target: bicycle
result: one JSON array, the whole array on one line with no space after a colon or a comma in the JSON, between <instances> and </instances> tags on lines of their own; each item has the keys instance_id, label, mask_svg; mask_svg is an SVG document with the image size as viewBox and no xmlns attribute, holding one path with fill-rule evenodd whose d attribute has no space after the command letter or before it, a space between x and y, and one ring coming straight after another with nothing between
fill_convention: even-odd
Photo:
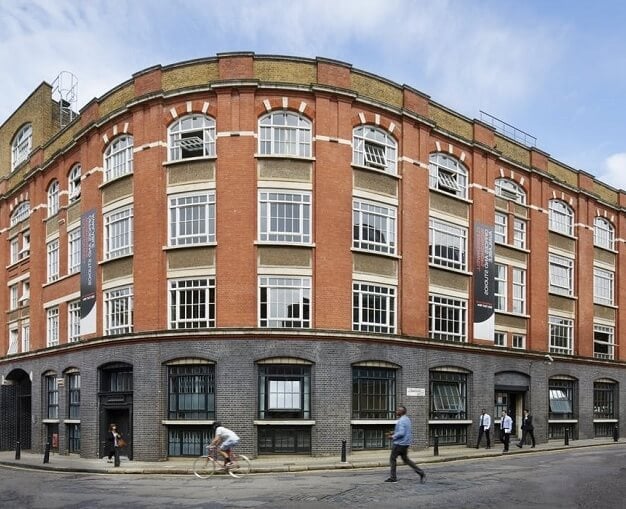
<instances>
[{"instance_id":1,"label":"bicycle","mask_svg":"<svg viewBox=\"0 0 626 509\"><path fill-rule=\"evenodd\" d=\"M231 461L228 465L224 465L222 456L220 455L216 446L206 445L207 454L199 457L193 462L193 471L195 476L202 479L206 479L216 473L226 473L235 478L240 478L245 475L250 473L251 469L251 464L248 457L241 454L236 454L231 448Z\"/></svg>"}]
</instances>

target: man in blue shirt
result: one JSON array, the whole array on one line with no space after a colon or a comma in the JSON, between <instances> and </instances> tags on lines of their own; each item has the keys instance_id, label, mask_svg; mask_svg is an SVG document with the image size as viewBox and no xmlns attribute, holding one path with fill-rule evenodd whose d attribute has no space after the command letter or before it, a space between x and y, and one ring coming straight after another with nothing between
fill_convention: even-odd
<instances>
[{"instance_id":1,"label":"man in blue shirt","mask_svg":"<svg viewBox=\"0 0 626 509\"><path fill-rule=\"evenodd\" d=\"M384 482L397 482L396 472L397 462L397 457L400 456L405 464L411 467L420 477L420 482L424 484L426 477L425 472L416 465L408 456L408 449L412 442L411 422L409 418L406 414L407 410L404 406L399 406L396 411L396 414L399 418L395 426L394 432L388 435L392 440L393 446L390 458L390 477Z\"/></svg>"}]
</instances>

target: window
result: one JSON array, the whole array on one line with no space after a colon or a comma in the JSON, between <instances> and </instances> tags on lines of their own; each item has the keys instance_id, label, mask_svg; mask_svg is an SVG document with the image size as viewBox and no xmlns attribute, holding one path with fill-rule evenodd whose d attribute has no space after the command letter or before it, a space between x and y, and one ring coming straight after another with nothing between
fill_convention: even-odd
<instances>
[{"instance_id":1,"label":"window","mask_svg":"<svg viewBox=\"0 0 626 509\"><path fill-rule=\"evenodd\" d=\"M56 281L59 277L59 240L55 239L47 244L47 282L51 282Z\"/></svg>"},{"instance_id":2,"label":"window","mask_svg":"<svg viewBox=\"0 0 626 509\"><path fill-rule=\"evenodd\" d=\"M467 309L467 301L462 299L452 298L436 295L429 295L429 336L434 339L444 340L458 342L467 342L467 335L466 331L467 323L466 313Z\"/></svg>"},{"instance_id":3,"label":"window","mask_svg":"<svg viewBox=\"0 0 626 509\"><path fill-rule=\"evenodd\" d=\"M29 280L26 280L22 282L22 294L18 302L24 304L30 297L30 284Z\"/></svg>"},{"instance_id":4,"label":"window","mask_svg":"<svg viewBox=\"0 0 626 509\"><path fill-rule=\"evenodd\" d=\"M128 208L119 209L104 216L105 238L105 259L111 259L132 254L133 242L133 207L126 207Z\"/></svg>"},{"instance_id":5,"label":"window","mask_svg":"<svg viewBox=\"0 0 626 509\"><path fill-rule=\"evenodd\" d=\"M196 114L192 114L181 118L168 128L169 160L174 161L191 158L202 157L210 157L215 156L216 151L215 142L216 135L215 128L215 121L211 118L204 115Z\"/></svg>"},{"instance_id":6,"label":"window","mask_svg":"<svg viewBox=\"0 0 626 509\"><path fill-rule=\"evenodd\" d=\"M614 350L615 342L614 327L598 324L594 324L594 357L596 358L612 360L614 359Z\"/></svg>"},{"instance_id":7,"label":"window","mask_svg":"<svg viewBox=\"0 0 626 509\"><path fill-rule=\"evenodd\" d=\"M504 332L495 331L494 336L494 346L505 347L507 346L506 338L507 334Z\"/></svg>"},{"instance_id":8,"label":"window","mask_svg":"<svg viewBox=\"0 0 626 509\"><path fill-rule=\"evenodd\" d=\"M106 149L104 156L104 178L105 182L115 179L133 172L133 137L128 135L123 135L113 140Z\"/></svg>"},{"instance_id":9,"label":"window","mask_svg":"<svg viewBox=\"0 0 626 509\"><path fill-rule=\"evenodd\" d=\"M574 260L569 258L553 254L549 254L549 261L550 285L549 290L550 292L568 296L572 296L574 292L573 287L573 274Z\"/></svg>"},{"instance_id":10,"label":"window","mask_svg":"<svg viewBox=\"0 0 626 509\"><path fill-rule=\"evenodd\" d=\"M19 332L17 327L9 327L9 341L7 353L9 355L18 353L19 339Z\"/></svg>"},{"instance_id":11,"label":"window","mask_svg":"<svg viewBox=\"0 0 626 509\"><path fill-rule=\"evenodd\" d=\"M10 221L10 226L13 226L24 220L28 218L30 214L30 204L27 200L17 205L11 214Z\"/></svg>"},{"instance_id":12,"label":"window","mask_svg":"<svg viewBox=\"0 0 626 509\"><path fill-rule=\"evenodd\" d=\"M495 264L495 289L494 293L495 299L495 309L501 311L508 311L507 302L507 265Z\"/></svg>"},{"instance_id":13,"label":"window","mask_svg":"<svg viewBox=\"0 0 626 509\"><path fill-rule=\"evenodd\" d=\"M71 419L80 419L80 395L81 383L80 374L77 372L68 373L67 379L68 395L68 417Z\"/></svg>"},{"instance_id":14,"label":"window","mask_svg":"<svg viewBox=\"0 0 626 509\"><path fill-rule=\"evenodd\" d=\"M195 278L186 280L169 280L170 314L169 328L174 329L215 327L215 278Z\"/></svg>"},{"instance_id":15,"label":"window","mask_svg":"<svg viewBox=\"0 0 626 509\"><path fill-rule=\"evenodd\" d=\"M21 335L22 343L22 352L28 352L30 348L29 344L30 334L30 329L29 322L23 322L22 325Z\"/></svg>"},{"instance_id":16,"label":"window","mask_svg":"<svg viewBox=\"0 0 626 509\"><path fill-rule=\"evenodd\" d=\"M502 178L496 180L495 185L495 195L520 204L526 204L526 194L523 188L513 180Z\"/></svg>"},{"instance_id":17,"label":"window","mask_svg":"<svg viewBox=\"0 0 626 509\"><path fill-rule=\"evenodd\" d=\"M467 374L465 373L443 370L430 370L430 419L445 420L455 420L466 419L467 397Z\"/></svg>"},{"instance_id":18,"label":"window","mask_svg":"<svg viewBox=\"0 0 626 509\"><path fill-rule=\"evenodd\" d=\"M304 193L273 191L260 191L259 196L260 205L259 224L260 241L295 243L311 243L311 193Z\"/></svg>"},{"instance_id":19,"label":"window","mask_svg":"<svg viewBox=\"0 0 626 509\"><path fill-rule=\"evenodd\" d=\"M431 189L435 189L462 198L467 198L467 171L464 165L460 163L457 159L443 153L430 154L429 163L429 185Z\"/></svg>"},{"instance_id":20,"label":"window","mask_svg":"<svg viewBox=\"0 0 626 509\"><path fill-rule=\"evenodd\" d=\"M395 419L396 399L396 369L372 366L355 366L352 370L352 419Z\"/></svg>"},{"instance_id":21,"label":"window","mask_svg":"<svg viewBox=\"0 0 626 509\"><path fill-rule=\"evenodd\" d=\"M68 232L68 273L71 274L80 272L81 264L81 228L79 227Z\"/></svg>"},{"instance_id":22,"label":"window","mask_svg":"<svg viewBox=\"0 0 626 509\"><path fill-rule=\"evenodd\" d=\"M16 284L9 286L9 300L10 310L15 310L18 306L18 302L19 296L18 294L19 288L17 284Z\"/></svg>"},{"instance_id":23,"label":"window","mask_svg":"<svg viewBox=\"0 0 626 509\"><path fill-rule=\"evenodd\" d=\"M598 267L594 267L594 303L597 304L612 306L614 303L614 272L609 270L602 269Z\"/></svg>"},{"instance_id":24,"label":"window","mask_svg":"<svg viewBox=\"0 0 626 509\"><path fill-rule=\"evenodd\" d=\"M215 228L215 191L180 195L173 195L169 197L169 240L170 246L176 246L211 243L216 241Z\"/></svg>"},{"instance_id":25,"label":"window","mask_svg":"<svg viewBox=\"0 0 626 509\"><path fill-rule=\"evenodd\" d=\"M467 228L450 223L431 217L429 221L429 262L435 265L460 270L466 270L466 264Z\"/></svg>"},{"instance_id":26,"label":"window","mask_svg":"<svg viewBox=\"0 0 626 509\"><path fill-rule=\"evenodd\" d=\"M572 419L574 415L574 380L557 379L551 378L549 381L549 408L550 412L549 419Z\"/></svg>"},{"instance_id":27,"label":"window","mask_svg":"<svg viewBox=\"0 0 626 509\"><path fill-rule=\"evenodd\" d=\"M31 231L27 230L22 233L22 247L19 253L19 259L29 256L30 250L30 232Z\"/></svg>"},{"instance_id":28,"label":"window","mask_svg":"<svg viewBox=\"0 0 626 509\"><path fill-rule=\"evenodd\" d=\"M18 262L19 260L20 241L19 237L14 237L10 239L9 249L10 253L10 263L13 264Z\"/></svg>"},{"instance_id":29,"label":"window","mask_svg":"<svg viewBox=\"0 0 626 509\"><path fill-rule=\"evenodd\" d=\"M382 204L355 199L353 202L353 247L370 251L391 254L395 254L396 250L396 220L397 208L394 206L386 206Z\"/></svg>"},{"instance_id":30,"label":"window","mask_svg":"<svg viewBox=\"0 0 626 509\"><path fill-rule=\"evenodd\" d=\"M133 391L133 370L131 365L122 362L109 364L101 369L100 383L101 391L114 393L129 392Z\"/></svg>"},{"instance_id":31,"label":"window","mask_svg":"<svg viewBox=\"0 0 626 509\"><path fill-rule=\"evenodd\" d=\"M58 180L53 180L50 184L48 188L47 195L47 217L51 217L57 214L59 210L59 197L60 189Z\"/></svg>"},{"instance_id":32,"label":"window","mask_svg":"<svg viewBox=\"0 0 626 509\"><path fill-rule=\"evenodd\" d=\"M397 144L394 138L385 131L372 126L361 126L354 129L353 134L353 164L380 170L393 175L397 174Z\"/></svg>"},{"instance_id":33,"label":"window","mask_svg":"<svg viewBox=\"0 0 626 509\"><path fill-rule=\"evenodd\" d=\"M525 349L525 335L519 334L513 334L512 337L512 348L517 349Z\"/></svg>"},{"instance_id":34,"label":"window","mask_svg":"<svg viewBox=\"0 0 626 509\"><path fill-rule=\"evenodd\" d=\"M512 266L512 312L518 314L526 314L526 270Z\"/></svg>"},{"instance_id":35,"label":"window","mask_svg":"<svg viewBox=\"0 0 626 509\"><path fill-rule=\"evenodd\" d=\"M617 398L617 384L612 382L594 382L594 400L593 405L594 419L617 419L617 410L616 406Z\"/></svg>"},{"instance_id":36,"label":"window","mask_svg":"<svg viewBox=\"0 0 626 509\"><path fill-rule=\"evenodd\" d=\"M309 365L298 365L264 364L259 366L259 419L311 419L311 370Z\"/></svg>"},{"instance_id":37,"label":"window","mask_svg":"<svg viewBox=\"0 0 626 509\"><path fill-rule=\"evenodd\" d=\"M302 115L287 111L275 111L263 117L259 120L259 152L263 155L279 155L286 156L307 157L311 157L311 141L312 137L311 128L311 122Z\"/></svg>"},{"instance_id":38,"label":"window","mask_svg":"<svg viewBox=\"0 0 626 509\"><path fill-rule=\"evenodd\" d=\"M75 164L70 170L68 174L68 181L69 203L73 203L77 201L80 197L81 193L81 164Z\"/></svg>"},{"instance_id":39,"label":"window","mask_svg":"<svg viewBox=\"0 0 626 509\"><path fill-rule=\"evenodd\" d=\"M396 330L395 318L396 314L396 288L391 286L383 286L362 282L353 282L353 330L358 331L394 334Z\"/></svg>"},{"instance_id":40,"label":"window","mask_svg":"<svg viewBox=\"0 0 626 509\"><path fill-rule=\"evenodd\" d=\"M187 425L183 426L170 426L168 429L168 456L191 456L196 457L206 453L206 446L209 445L213 438L213 431L211 427L203 426L194 426Z\"/></svg>"},{"instance_id":41,"label":"window","mask_svg":"<svg viewBox=\"0 0 626 509\"><path fill-rule=\"evenodd\" d=\"M113 289L106 291L104 295L105 307L105 335L112 335L132 332L133 326L133 298L132 287L122 287Z\"/></svg>"},{"instance_id":42,"label":"window","mask_svg":"<svg viewBox=\"0 0 626 509\"><path fill-rule=\"evenodd\" d=\"M520 249L526 249L526 234L527 226L526 221L518 218L514 218L513 223L513 246Z\"/></svg>"},{"instance_id":43,"label":"window","mask_svg":"<svg viewBox=\"0 0 626 509\"><path fill-rule=\"evenodd\" d=\"M311 277L279 277L261 276L259 280L259 326L274 328L310 328Z\"/></svg>"},{"instance_id":44,"label":"window","mask_svg":"<svg viewBox=\"0 0 626 509\"><path fill-rule=\"evenodd\" d=\"M80 340L81 331L80 324L81 313L80 312L80 301L79 300L68 303L68 342L76 342Z\"/></svg>"},{"instance_id":45,"label":"window","mask_svg":"<svg viewBox=\"0 0 626 509\"><path fill-rule=\"evenodd\" d=\"M51 419L58 419L59 415L58 410L59 410L58 389L58 382L57 378L55 374L45 376L46 398L46 418Z\"/></svg>"},{"instance_id":46,"label":"window","mask_svg":"<svg viewBox=\"0 0 626 509\"><path fill-rule=\"evenodd\" d=\"M168 419L177 420L206 420L215 418L215 366L210 364L182 364L168 367L169 391Z\"/></svg>"},{"instance_id":47,"label":"window","mask_svg":"<svg viewBox=\"0 0 626 509\"><path fill-rule=\"evenodd\" d=\"M47 310L47 347L55 346L59 344L59 307L54 307Z\"/></svg>"},{"instance_id":48,"label":"window","mask_svg":"<svg viewBox=\"0 0 626 509\"><path fill-rule=\"evenodd\" d=\"M607 219L600 217L596 217L594 220L594 245L603 248L611 250L615 250L615 230L612 224Z\"/></svg>"},{"instance_id":49,"label":"window","mask_svg":"<svg viewBox=\"0 0 626 509\"><path fill-rule=\"evenodd\" d=\"M494 239L496 243L507 244L508 236L508 218L507 214L497 212L495 213L494 230Z\"/></svg>"},{"instance_id":50,"label":"window","mask_svg":"<svg viewBox=\"0 0 626 509\"><path fill-rule=\"evenodd\" d=\"M573 355L573 320L556 316L549 316L550 343L549 350L552 353L556 353L569 355Z\"/></svg>"},{"instance_id":51,"label":"window","mask_svg":"<svg viewBox=\"0 0 626 509\"><path fill-rule=\"evenodd\" d=\"M550 200L549 205L549 226L550 230L570 236L573 236L574 213L571 207L570 207L564 202L560 200Z\"/></svg>"},{"instance_id":52,"label":"window","mask_svg":"<svg viewBox=\"0 0 626 509\"><path fill-rule=\"evenodd\" d=\"M11 169L12 171L24 161L28 158L32 149L32 124L26 124L18 131L11 144Z\"/></svg>"}]
</instances>

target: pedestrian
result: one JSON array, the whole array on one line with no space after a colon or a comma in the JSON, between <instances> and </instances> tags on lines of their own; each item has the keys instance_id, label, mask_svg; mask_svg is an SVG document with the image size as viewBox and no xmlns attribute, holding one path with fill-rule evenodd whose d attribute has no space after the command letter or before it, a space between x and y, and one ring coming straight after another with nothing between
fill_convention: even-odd
<instances>
[{"instance_id":1,"label":"pedestrian","mask_svg":"<svg viewBox=\"0 0 626 509\"><path fill-rule=\"evenodd\" d=\"M487 449L491 449L490 434L491 418L489 414L487 414L485 409L483 409L479 420L479 431L477 443L476 448L479 449L482 437L484 432L486 437Z\"/></svg>"},{"instance_id":2,"label":"pedestrian","mask_svg":"<svg viewBox=\"0 0 626 509\"><path fill-rule=\"evenodd\" d=\"M411 422L409 418L406 414L407 411L405 406L399 406L396 411L396 414L399 418L396 424L393 432L388 434L388 437L392 439L392 450L390 458L390 477L384 481L393 483L397 482L396 472L397 464L397 457L400 456L405 464L411 467L420 477L420 482L424 483L426 479L426 475L424 471L417 466L408 456L408 449L412 442Z\"/></svg>"},{"instance_id":3,"label":"pedestrian","mask_svg":"<svg viewBox=\"0 0 626 509\"><path fill-rule=\"evenodd\" d=\"M105 442L107 453L107 463L113 463L113 457L117 451L119 455L120 441L122 437L118 431L116 423L110 423Z\"/></svg>"},{"instance_id":4,"label":"pedestrian","mask_svg":"<svg viewBox=\"0 0 626 509\"><path fill-rule=\"evenodd\" d=\"M507 411L503 410L500 425L501 435L501 439L504 445L503 452L508 452L509 450L510 435L512 431L512 425L513 425L511 417L507 415Z\"/></svg>"},{"instance_id":5,"label":"pedestrian","mask_svg":"<svg viewBox=\"0 0 626 509\"><path fill-rule=\"evenodd\" d=\"M531 448L534 448L535 446L534 428L532 416L527 409L523 410L524 415L521 428L522 430L522 436L521 440L517 443L517 447L522 448L524 443L526 443L527 436L531 436L532 444Z\"/></svg>"}]
</instances>

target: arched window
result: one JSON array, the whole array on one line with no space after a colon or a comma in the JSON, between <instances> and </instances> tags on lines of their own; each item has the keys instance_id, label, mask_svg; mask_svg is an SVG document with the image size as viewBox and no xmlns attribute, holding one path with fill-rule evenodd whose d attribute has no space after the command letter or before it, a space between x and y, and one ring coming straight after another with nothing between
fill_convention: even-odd
<instances>
[{"instance_id":1,"label":"arched window","mask_svg":"<svg viewBox=\"0 0 626 509\"><path fill-rule=\"evenodd\" d=\"M602 217L596 217L594 220L594 245L600 247L607 249L614 250L615 229L613 225L606 219Z\"/></svg>"},{"instance_id":2,"label":"arched window","mask_svg":"<svg viewBox=\"0 0 626 509\"><path fill-rule=\"evenodd\" d=\"M429 162L429 185L431 189L435 189L462 198L467 198L467 170L463 164L456 159L444 153L435 153L430 155Z\"/></svg>"},{"instance_id":3,"label":"arched window","mask_svg":"<svg viewBox=\"0 0 626 509\"><path fill-rule=\"evenodd\" d=\"M105 181L109 181L122 176L129 174L133 172L133 137L129 135L123 135L113 140L106 149L104 156L104 171Z\"/></svg>"},{"instance_id":4,"label":"arched window","mask_svg":"<svg viewBox=\"0 0 626 509\"><path fill-rule=\"evenodd\" d=\"M69 202L72 203L76 201L80 198L81 188L81 164L75 164L70 170L68 174L68 180Z\"/></svg>"},{"instance_id":5,"label":"arched window","mask_svg":"<svg viewBox=\"0 0 626 509\"><path fill-rule=\"evenodd\" d=\"M173 161L191 158L202 157L210 157L215 156L215 120L207 116L199 114L193 114L182 117L168 127L168 140L169 160Z\"/></svg>"},{"instance_id":6,"label":"arched window","mask_svg":"<svg viewBox=\"0 0 626 509\"><path fill-rule=\"evenodd\" d=\"M17 205L13 211L10 218L10 226L13 226L24 220L28 218L30 214L30 205L29 201L24 201Z\"/></svg>"},{"instance_id":7,"label":"arched window","mask_svg":"<svg viewBox=\"0 0 626 509\"><path fill-rule=\"evenodd\" d=\"M353 164L378 169L393 175L397 174L397 144L394 138L385 131L372 126L365 125L353 129Z\"/></svg>"},{"instance_id":8,"label":"arched window","mask_svg":"<svg viewBox=\"0 0 626 509\"><path fill-rule=\"evenodd\" d=\"M495 187L496 195L508 200L510 200L522 204L526 204L526 194L523 188L517 183L510 179L502 178L496 180Z\"/></svg>"},{"instance_id":9,"label":"arched window","mask_svg":"<svg viewBox=\"0 0 626 509\"><path fill-rule=\"evenodd\" d=\"M11 146L11 170L15 169L20 164L28 158L32 148L32 125L29 123L23 126L17 133L13 139Z\"/></svg>"},{"instance_id":10,"label":"arched window","mask_svg":"<svg viewBox=\"0 0 626 509\"><path fill-rule=\"evenodd\" d=\"M567 235L573 236L574 213L572 208L563 201L561 200L554 199L549 201L549 226L550 230Z\"/></svg>"},{"instance_id":11,"label":"arched window","mask_svg":"<svg viewBox=\"0 0 626 509\"><path fill-rule=\"evenodd\" d=\"M48 188L47 195L47 217L51 217L57 214L59 210L59 184L58 180L54 179L50 184Z\"/></svg>"},{"instance_id":12,"label":"arched window","mask_svg":"<svg viewBox=\"0 0 626 509\"><path fill-rule=\"evenodd\" d=\"M263 155L277 155L303 157L311 157L311 147L312 131L311 122L305 117L299 114L288 111L281 110L270 113L259 119L259 153Z\"/></svg>"}]
</instances>

